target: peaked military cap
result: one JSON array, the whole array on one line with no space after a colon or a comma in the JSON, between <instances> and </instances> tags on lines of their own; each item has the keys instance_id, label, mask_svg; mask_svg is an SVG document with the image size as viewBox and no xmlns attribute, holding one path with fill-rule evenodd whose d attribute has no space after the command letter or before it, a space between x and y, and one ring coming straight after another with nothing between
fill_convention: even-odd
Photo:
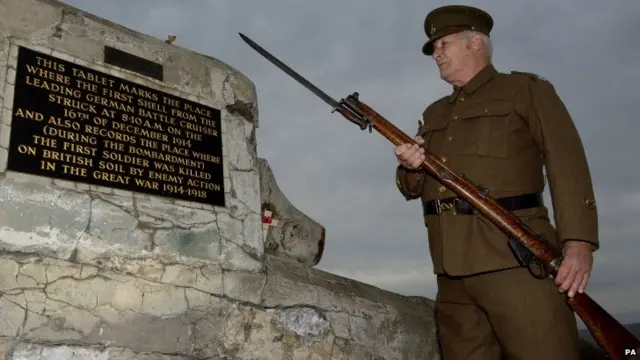
<instances>
[{"instance_id":1,"label":"peaked military cap","mask_svg":"<svg viewBox=\"0 0 640 360\"><path fill-rule=\"evenodd\" d=\"M468 6L460 5L450 5L441 7L431 11L425 18L424 25L424 30L429 40L423 45L422 50L425 55L432 56L434 49L433 42L445 36L455 33L467 30L477 31L488 35L493 27L493 19L488 13L480 9Z\"/></svg>"}]
</instances>

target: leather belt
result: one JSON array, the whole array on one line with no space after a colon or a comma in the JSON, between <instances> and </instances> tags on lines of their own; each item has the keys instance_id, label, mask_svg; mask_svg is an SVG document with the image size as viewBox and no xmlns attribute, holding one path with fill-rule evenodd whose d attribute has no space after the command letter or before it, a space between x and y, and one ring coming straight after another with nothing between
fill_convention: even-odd
<instances>
[{"instance_id":1,"label":"leather belt","mask_svg":"<svg viewBox=\"0 0 640 360\"><path fill-rule=\"evenodd\" d=\"M451 211L455 214L460 215L470 215L474 214L474 209L468 202L458 197L451 197L451 198L431 200L422 202L424 216L431 215L439 215L447 211ZM542 193L530 193L526 194L513 196L494 199L497 203L509 211L513 211L541 206L543 205Z\"/></svg>"}]
</instances>

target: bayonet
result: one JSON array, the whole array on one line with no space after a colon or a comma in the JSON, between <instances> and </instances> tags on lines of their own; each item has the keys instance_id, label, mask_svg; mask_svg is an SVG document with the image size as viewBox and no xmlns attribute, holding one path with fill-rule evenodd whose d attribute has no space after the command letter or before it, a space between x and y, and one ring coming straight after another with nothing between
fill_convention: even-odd
<instances>
[{"instance_id":1,"label":"bayonet","mask_svg":"<svg viewBox=\"0 0 640 360\"><path fill-rule=\"evenodd\" d=\"M354 93L345 99L337 101L299 74L290 67L271 54L265 49L243 34L239 33L240 37L252 48L303 86L319 97L325 102L332 107L332 113L337 111L343 115L348 120L357 125L363 130L367 129L371 132L372 121L357 109L353 100L357 100L359 93Z\"/></svg>"}]
</instances>

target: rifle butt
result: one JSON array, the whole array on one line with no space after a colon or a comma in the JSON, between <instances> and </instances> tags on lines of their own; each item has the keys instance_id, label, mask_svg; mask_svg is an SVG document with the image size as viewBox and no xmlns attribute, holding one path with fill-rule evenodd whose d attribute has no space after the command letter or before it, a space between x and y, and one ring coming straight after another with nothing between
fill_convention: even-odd
<instances>
[{"instance_id":1,"label":"rifle butt","mask_svg":"<svg viewBox=\"0 0 640 360\"><path fill-rule=\"evenodd\" d=\"M578 316L582 319L594 340L606 351L611 360L621 360L634 358L632 350L635 350L635 354L640 354L640 340L637 338L627 329L590 297L582 292L567 300L568 304Z\"/></svg>"}]
</instances>

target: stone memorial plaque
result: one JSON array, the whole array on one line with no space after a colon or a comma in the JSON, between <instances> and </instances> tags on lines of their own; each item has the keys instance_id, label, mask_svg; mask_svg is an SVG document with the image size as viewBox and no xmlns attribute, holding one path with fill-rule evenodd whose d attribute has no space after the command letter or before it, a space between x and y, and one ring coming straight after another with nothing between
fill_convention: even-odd
<instances>
[{"instance_id":1,"label":"stone memorial plaque","mask_svg":"<svg viewBox=\"0 0 640 360\"><path fill-rule=\"evenodd\" d=\"M225 206L222 156L222 142L220 136L220 110L212 108L73 63L21 47L18 55L8 161L8 170L174 198L220 206Z\"/></svg>"}]
</instances>

